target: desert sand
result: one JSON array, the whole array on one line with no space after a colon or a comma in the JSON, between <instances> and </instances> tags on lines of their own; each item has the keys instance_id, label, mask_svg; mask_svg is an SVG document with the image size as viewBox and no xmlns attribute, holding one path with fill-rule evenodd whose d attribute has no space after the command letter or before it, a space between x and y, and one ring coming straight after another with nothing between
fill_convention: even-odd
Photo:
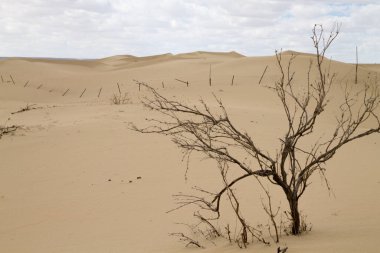
<instances>
[{"instance_id":1,"label":"desert sand","mask_svg":"<svg viewBox=\"0 0 380 253\"><path fill-rule=\"evenodd\" d=\"M22 126L13 134L3 136L0 140L0 252L19 253L56 253L187 252L243 252L235 245L231 245L225 240L216 240L215 245L206 242L207 249L186 248L168 233L187 232L187 228L176 223L192 223L192 209L169 213L165 213L176 206L171 194L188 191L194 185L213 187L218 181L213 162L194 159L186 182L184 178L186 165L181 159L181 152L167 137L134 132L128 128L130 121L143 126L151 113L142 107L138 100L147 92L132 80L145 81L165 95L190 104L196 103L201 98L214 106L213 94L222 99L226 108L238 127L253 135L264 150L275 151L278 140L284 133L283 114L279 102L274 93L264 87L279 79L274 56L260 57L246 57L235 52L223 53L195 52L181 55L168 54L148 57L117 56L96 60L62 60L30 58L11 58L0 60L0 124ZM330 194L317 174L300 203L300 208L307 216L307 221L312 224L312 231L301 236L282 236L280 245L289 247L288 253L353 252L379 252L378 239L380 235L380 135L375 135L345 146L327 165L327 176L334 190ZM253 224L269 222L260 205L260 193L255 190L255 181L248 181L242 186L244 203ZM347 82L353 82L355 65L332 60L331 71L338 74L331 95L333 107L334 99L341 96L339 86ZM301 86L305 81L309 59L314 55L299 53L292 68L297 74L294 84ZM380 77L380 65L359 65L359 81ZM256 242L250 245L247 252L276 252L277 245L269 239L273 245L267 246ZM109 99L118 92L117 82L123 94L128 91L129 103L115 106ZM334 116L321 118L321 131L334 127ZM272 193L280 205L285 206L286 202L277 190ZM33 110L12 114L28 104L34 106ZM212 86L208 85L210 64L212 68ZM259 80L266 66L269 66L259 86ZM174 79L189 81L189 87L185 84ZM284 52L285 60L292 52Z\"/></svg>"}]
</instances>

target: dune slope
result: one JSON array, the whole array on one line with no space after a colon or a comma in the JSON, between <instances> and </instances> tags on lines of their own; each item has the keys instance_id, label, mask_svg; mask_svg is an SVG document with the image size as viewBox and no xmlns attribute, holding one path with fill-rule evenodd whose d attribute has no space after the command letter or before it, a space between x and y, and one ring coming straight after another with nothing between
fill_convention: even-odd
<instances>
[{"instance_id":1,"label":"dune slope","mask_svg":"<svg viewBox=\"0 0 380 253\"><path fill-rule=\"evenodd\" d=\"M199 252L186 247L167 234L180 231L187 232L186 228L175 223L192 223L192 209L170 213L166 212L176 206L171 194L189 191L194 184L214 188L220 184L213 162L194 160L186 182L184 178L186 166L178 149L167 137L139 134L127 128L129 121L144 126L144 119L152 115L139 104L139 98L147 92L136 84L134 80L147 82L165 95L194 105L201 97L214 108L213 94L222 99L236 125L250 133L265 150L274 153L284 130L284 117L278 98L265 87L278 79L279 75L274 56L262 57L246 57L234 52L228 53L193 52L188 54L174 55L168 54L149 57L119 56L96 60L66 60L15 58L0 61L0 124L22 126L14 134L3 136L0 140L0 252L36 252L40 253L87 252ZM280 246L288 246L291 253L344 252L378 252L376 240L380 234L380 170L380 135L362 139L342 149L332 161L326 164L328 177L333 189L333 194L329 193L317 174L313 179L313 183L299 205L312 225L312 231L299 237L283 236ZM260 194L255 191L255 180L242 184L241 196L253 224L268 223L260 204ZM355 65L332 61L329 67L337 76L331 95L333 105L334 99L342 96L340 86L353 81ZM291 69L296 72L294 85L301 88L305 83L311 55L298 54ZM374 81L380 73L379 65L360 65L359 70L359 82ZM225 240L217 240L214 245L201 241L210 246L200 252L241 252L237 245L231 245ZM251 252L276 252L277 245L266 246L255 242L248 247ZM119 93L119 88L122 94L127 93L129 100L127 104L115 105L110 102L112 96ZM334 116L321 118L320 131L332 129L334 123ZM285 207L286 203L280 192L274 190L273 195L279 205ZM32 106L33 110L15 113L27 105ZM292 52L283 54L284 65ZM212 82L210 87L209 82L210 69Z\"/></svg>"}]
</instances>

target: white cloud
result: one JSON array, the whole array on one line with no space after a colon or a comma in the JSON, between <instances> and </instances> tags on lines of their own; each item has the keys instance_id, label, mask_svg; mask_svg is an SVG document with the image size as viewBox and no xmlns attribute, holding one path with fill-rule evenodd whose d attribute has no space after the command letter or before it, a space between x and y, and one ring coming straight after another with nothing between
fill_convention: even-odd
<instances>
[{"instance_id":1,"label":"white cloud","mask_svg":"<svg viewBox=\"0 0 380 253\"><path fill-rule=\"evenodd\" d=\"M380 29L378 25L380 21L380 4L373 0L339 0L332 3L327 0L314 1L302 0L237 0L233 1L221 0L164 0L158 1L140 0L0 0L0 56L33 56L95 58L118 54L150 55L171 52L176 53L200 50L221 51L235 50L247 55L269 55L279 48L312 52L310 37L313 24L324 24L327 28L337 21L342 23L342 33L329 53L335 59L346 61L353 61L355 46L359 46L360 60L368 62L380 62Z\"/></svg>"}]
</instances>

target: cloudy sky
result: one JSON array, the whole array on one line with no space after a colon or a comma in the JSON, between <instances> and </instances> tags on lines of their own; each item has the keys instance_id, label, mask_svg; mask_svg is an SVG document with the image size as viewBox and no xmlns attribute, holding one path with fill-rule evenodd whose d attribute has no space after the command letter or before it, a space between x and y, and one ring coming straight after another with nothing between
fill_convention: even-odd
<instances>
[{"instance_id":1,"label":"cloudy sky","mask_svg":"<svg viewBox=\"0 0 380 253\"><path fill-rule=\"evenodd\" d=\"M323 24L327 31L336 21L342 24L341 33L328 55L334 59L349 62L355 61L355 45L359 47L359 57L361 62L380 63L380 0L338 0L334 1L324 0L152 0L0 0L0 56L25 56L79 58L97 58L120 54L130 54L140 56L167 53L179 53L195 51L236 51L248 56L263 55L272 55L275 49L292 50L307 52L313 52L310 36L313 24Z\"/></svg>"}]
</instances>

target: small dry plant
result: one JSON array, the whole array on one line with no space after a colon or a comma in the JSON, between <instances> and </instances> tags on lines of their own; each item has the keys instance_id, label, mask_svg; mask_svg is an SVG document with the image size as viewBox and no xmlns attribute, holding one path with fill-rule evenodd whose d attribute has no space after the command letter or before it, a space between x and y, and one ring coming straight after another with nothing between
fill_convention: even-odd
<instances>
[{"instance_id":1,"label":"small dry plant","mask_svg":"<svg viewBox=\"0 0 380 253\"><path fill-rule=\"evenodd\" d=\"M113 96L111 98L111 103L116 105L129 104L131 103L131 100L127 92L123 93L125 94L117 93L119 94L113 94Z\"/></svg>"},{"instance_id":2,"label":"small dry plant","mask_svg":"<svg viewBox=\"0 0 380 253\"><path fill-rule=\"evenodd\" d=\"M122 93L119 83L117 83L118 91L118 92L116 95L115 92L111 98L111 103L117 105L129 104L132 103L132 102L128 93L129 92L126 92Z\"/></svg>"}]
</instances>

